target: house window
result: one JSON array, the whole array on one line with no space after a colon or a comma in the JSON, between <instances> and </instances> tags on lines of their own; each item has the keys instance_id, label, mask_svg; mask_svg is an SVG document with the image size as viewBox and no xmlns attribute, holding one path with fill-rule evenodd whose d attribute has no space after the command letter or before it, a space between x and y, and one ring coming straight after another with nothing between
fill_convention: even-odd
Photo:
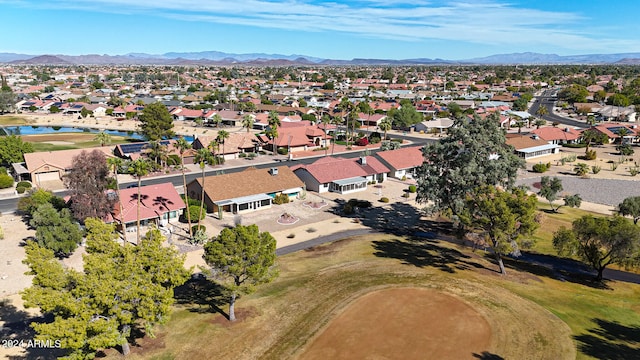
<instances>
[{"instance_id":1,"label":"house window","mask_svg":"<svg viewBox=\"0 0 640 360\"><path fill-rule=\"evenodd\" d=\"M266 200L261 200L261 206L267 206L271 205L271 201L268 199L264 199Z\"/></svg>"},{"instance_id":2,"label":"house window","mask_svg":"<svg viewBox=\"0 0 640 360\"><path fill-rule=\"evenodd\" d=\"M171 211L169 214L169 218L172 219L176 218L177 216L177 211Z\"/></svg>"},{"instance_id":3,"label":"house window","mask_svg":"<svg viewBox=\"0 0 640 360\"><path fill-rule=\"evenodd\" d=\"M238 209L239 211L246 210L249 208L249 204L248 203L238 204Z\"/></svg>"}]
</instances>

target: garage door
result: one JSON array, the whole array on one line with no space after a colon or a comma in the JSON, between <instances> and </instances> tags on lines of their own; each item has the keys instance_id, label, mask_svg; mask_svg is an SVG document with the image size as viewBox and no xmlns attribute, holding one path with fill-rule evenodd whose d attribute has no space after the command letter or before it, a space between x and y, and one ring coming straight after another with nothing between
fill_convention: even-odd
<instances>
[{"instance_id":1,"label":"garage door","mask_svg":"<svg viewBox=\"0 0 640 360\"><path fill-rule=\"evenodd\" d=\"M37 172L35 181L38 182L43 182L47 181L60 180L59 172L57 171L53 171L51 172L46 172L38 173Z\"/></svg>"}]
</instances>

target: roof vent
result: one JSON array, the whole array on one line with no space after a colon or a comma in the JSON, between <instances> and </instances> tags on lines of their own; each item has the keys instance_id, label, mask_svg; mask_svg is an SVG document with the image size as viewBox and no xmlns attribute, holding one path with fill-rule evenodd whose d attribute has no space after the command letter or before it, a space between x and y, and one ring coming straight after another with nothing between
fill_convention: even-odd
<instances>
[{"instance_id":1,"label":"roof vent","mask_svg":"<svg viewBox=\"0 0 640 360\"><path fill-rule=\"evenodd\" d=\"M366 157L365 156L361 156L360 158L360 162L362 166L367 165Z\"/></svg>"},{"instance_id":2,"label":"roof vent","mask_svg":"<svg viewBox=\"0 0 640 360\"><path fill-rule=\"evenodd\" d=\"M276 176L278 173L278 168L271 168L269 171L272 176Z\"/></svg>"}]
</instances>

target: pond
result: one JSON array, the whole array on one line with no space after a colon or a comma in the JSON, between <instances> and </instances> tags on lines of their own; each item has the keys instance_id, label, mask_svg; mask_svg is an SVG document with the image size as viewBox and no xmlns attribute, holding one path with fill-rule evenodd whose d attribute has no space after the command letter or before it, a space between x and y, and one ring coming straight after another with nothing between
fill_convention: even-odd
<instances>
[{"instance_id":1,"label":"pond","mask_svg":"<svg viewBox=\"0 0 640 360\"><path fill-rule=\"evenodd\" d=\"M0 135L36 135L45 134L68 133L94 133L96 134L102 131L114 136L121 136L140 140L144 140L144 137L140 134L133 131L111 130L105 129L74 127L52 126L8 126L4 127L0 127ZM193 136L183 136L187 141L191 142L194 140Z\"/></svg>"}]
</instances>

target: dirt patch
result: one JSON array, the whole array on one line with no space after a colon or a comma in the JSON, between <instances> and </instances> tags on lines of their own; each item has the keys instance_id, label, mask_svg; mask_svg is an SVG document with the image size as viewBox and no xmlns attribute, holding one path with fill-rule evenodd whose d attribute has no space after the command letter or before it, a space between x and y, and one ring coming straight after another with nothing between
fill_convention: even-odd
<instances>
[{"instance_id":1,"label":"dirt patch","mask_svg":"<svg viewBox=\"0 0 640 360\"><path fill-rule=\"evenodd\" d=\"M300 358L305 359L369 359L373 358L386 359L473 359L475 354L481 354L489 348L492 334L491 327L485 318L464 302L452 296L428 289L408 288L398 288L372 292L361 297L351 304L327 326L325 330L312 341Z\"/></svg>"},{"instance_id":2,"label":"dirt patch","mask_svg":"<svg viewBox=\"0 0 640 360\"><path fill-rule=\"evenodd\" d=\"M230 327L237 324L242 322L244 320L253 318L259 315L258 310L254 307L248 307L246 308L240 308L239 310L237 307L235 311L236 321L233 322L229 321L225 315L220 314L212 319L211 324L221 325L223 327ZM226 311L228 310L228 307L223 310Z\"/></svg>"}]
</instances>

